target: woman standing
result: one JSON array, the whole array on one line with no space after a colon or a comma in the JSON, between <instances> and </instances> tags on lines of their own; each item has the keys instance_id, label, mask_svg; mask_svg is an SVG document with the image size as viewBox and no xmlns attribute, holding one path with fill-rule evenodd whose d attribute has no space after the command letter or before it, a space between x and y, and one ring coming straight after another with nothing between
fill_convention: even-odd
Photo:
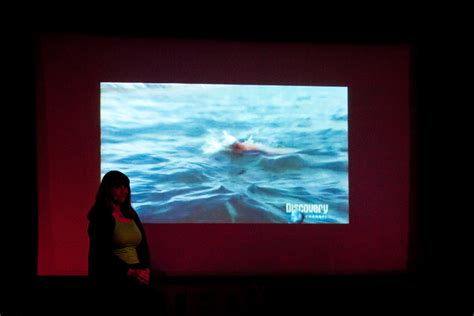
<instances>
[{"instance_id":1,"label":"woman standing","mask_svg":"<svg viewBox=\"0 0 474 316\"><path fill-rule=\"evenodd\" d=\"M138 215L131 205L131 194L129 177L118 171L110 171L103 177L97 193L95 202L88 214L89 223L88 227L89 245L88 268L88 275L92 285L97 289L102 289L106 288L113 291L120 291L129 290L136 292L135 290L150 287L150 257L146 234Z\"/></svg>"}]
</instances>

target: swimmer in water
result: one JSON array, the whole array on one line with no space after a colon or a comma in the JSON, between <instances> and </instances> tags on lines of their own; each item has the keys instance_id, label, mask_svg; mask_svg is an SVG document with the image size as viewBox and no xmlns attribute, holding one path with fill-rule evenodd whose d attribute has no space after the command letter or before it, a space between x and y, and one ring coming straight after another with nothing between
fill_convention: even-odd
<instances>
[{"instance_id":1,"label":"swimmer in water","mask_svg":"<svg viewBox=\"0 0 474 316\"><path fill-rule=\"evenodd\" d=\"M294 149L282 148L273 148L259 144L259 145L249 142L241 142L237 140L230 145L232 152L241 154L242 153L256 154L273 155L279 155L291 153Z\"/></svg>"},{"instance_id":2,"label":"swimmer in water","mask_svg":"<svg viewBox=\"0 0 474 316\"><path fill-rule=\"evenodd\" d=\"M233 151L237 152L254 151L262 151L257 145L250 143L244 143L237 141L231 145Z\"/></svg>"},{"instance_id":3,"label":"swimmer in water","mask_svg":"<svg viewBox=\"0 0 474 316\"><path fill-rule=\"evenodd\" d=\"M289 154L295 152L295 150L291 148L275 148L260 144L254 143L251 136L247 141L239 141L238 139L224 131L224 135L228 145L226 147L230 149L233 153L244 154L242 153L255 154L274 155L278 155Z\"/></svg>"}]
</instances>

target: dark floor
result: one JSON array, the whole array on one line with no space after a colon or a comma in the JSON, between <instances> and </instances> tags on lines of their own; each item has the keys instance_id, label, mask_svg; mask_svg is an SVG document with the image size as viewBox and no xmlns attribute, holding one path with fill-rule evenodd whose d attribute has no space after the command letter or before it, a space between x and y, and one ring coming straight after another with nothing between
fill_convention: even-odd
<instances>
[{"instance_id":1,"label":"dark floor","mask_svg":"<svg viewBox=\"0 0 474 316\"><path fill-rule=\"evenodd\" d=\"M337 314L352 315L355 311L367 314L390 315L421 314L436 311L438 302L442 306L435 279L429 287L426 278L404 275L385 275L381 276L300 277L296 278L275 277L269 278L163 278L154 280L154 286L149 295L136 298L124 297L114 297L107 301L100 299L103 304L95 305L97 300L88 289L87 280L81 277L48 277L38 278L30 287L16 288L10 295L9 301L1 305L8 306L8 310L0 315L45 315L51 314L72 315L94 315L98 314L111 315L123 314L130 315L259 315L273 313L293 315L306 314L309 310L311 315L332 315ZM105 298L108 293L102 293ZM132 303L132 299L138 302Z\"/></svg>"}]
</instances>

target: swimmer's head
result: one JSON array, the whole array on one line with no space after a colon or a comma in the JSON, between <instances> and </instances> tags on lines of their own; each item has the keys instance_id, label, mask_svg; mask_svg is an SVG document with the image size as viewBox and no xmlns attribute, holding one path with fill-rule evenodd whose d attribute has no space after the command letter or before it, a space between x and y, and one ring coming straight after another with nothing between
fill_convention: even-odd
<instances>
[{"instance_id":1,"label":"swimmer's head","mask_svg":"<svg viewBox=\"0 0 474 316\"><path fill-rule=\"evenodd\" d=\"M237 140L238 141L236 141L231 145L232 149L237 150L244 150L244 145Z\"/></svg>"}]
</instances>

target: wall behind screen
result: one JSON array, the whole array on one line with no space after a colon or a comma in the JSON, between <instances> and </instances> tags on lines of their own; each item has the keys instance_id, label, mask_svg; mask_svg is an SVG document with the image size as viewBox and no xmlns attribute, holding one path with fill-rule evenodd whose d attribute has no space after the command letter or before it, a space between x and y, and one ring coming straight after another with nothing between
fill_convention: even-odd
<instances>
[{"instance_id":1,"label":"wall behind screen","mask_svg":"<svg viewBox=\"0 0 474 316\"><path fill-rule=\"evenodd\" d=\"M347 86L349 98L349 208L350 224L287 225L275 224L145 224L155 271L167 275L265 275L344 274L406 270L408 254L410 152L409 47L400 45L358 45L263 42L95 37L60 34L40 36L37 53L38 232L38 275L84 275L87 271L88 240L86 215L94 200L100 179L100 82L151 82Z\"/></svg>"}]
</instances>

